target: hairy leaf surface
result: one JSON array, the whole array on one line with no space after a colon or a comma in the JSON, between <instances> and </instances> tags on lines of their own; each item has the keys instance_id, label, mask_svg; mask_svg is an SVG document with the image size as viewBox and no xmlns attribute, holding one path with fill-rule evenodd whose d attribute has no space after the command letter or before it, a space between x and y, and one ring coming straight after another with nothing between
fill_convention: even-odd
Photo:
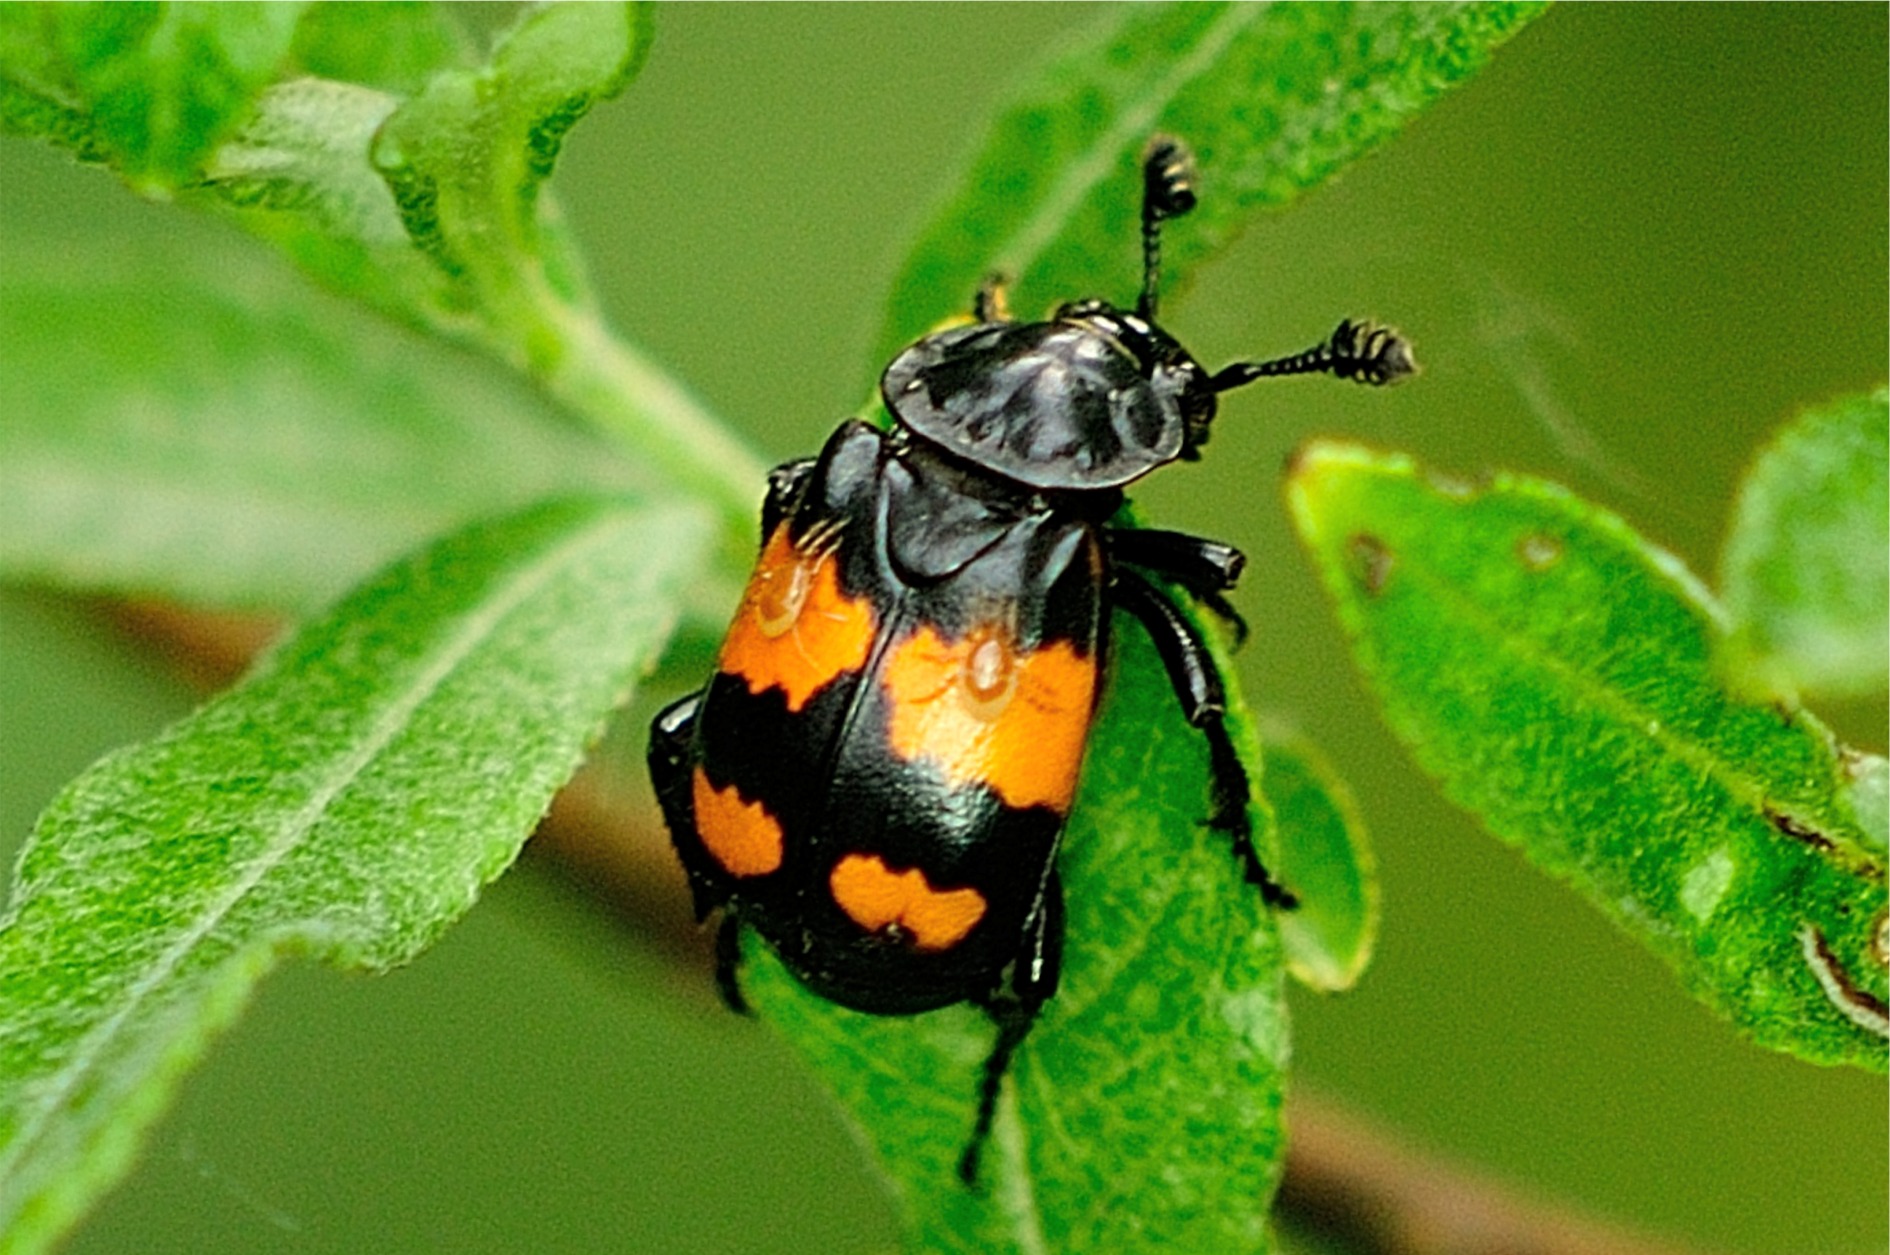
<instances>
[{"instance_id":1,"label":"hairy leaf surface","mask_svg":"<svg viewBox=\"0 0 1890 1255\"><path fill-rule=\"evenodd\" d=\"M1452 798L1546 870L1566 880L1674 967L1686 987L1761 1044L1812 1060L1883 1070L1887 1059L1884 854L1860 819L1856 786L1869 761L1841 750L1817 719L1797 708L1742 699L1721 687L1711 657L1725 630L1719 608L1679 563L1606 512L1553 485L1506 473L1473 485L1430 474L1405 457L1319 442L1299 456L1288 483L1294 517L1393 729Z\"/></svg>"}]
</instances>

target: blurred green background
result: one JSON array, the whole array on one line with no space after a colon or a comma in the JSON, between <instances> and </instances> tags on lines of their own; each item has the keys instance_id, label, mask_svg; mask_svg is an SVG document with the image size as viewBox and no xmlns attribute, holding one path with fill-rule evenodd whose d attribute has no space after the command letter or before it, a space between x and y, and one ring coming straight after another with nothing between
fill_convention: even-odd
<instances>
[{"instance_id":1,"label":"blurred green background","mask_svg":"<svg viewBox=\"0 0 1890 1255\"><path fill-rule=\"evenodd\" d=\"M1499 465L1547 475L1620 512L1710 580L1737 478L1767 432L1796 407L1886 375L1887 9L1880 5L1603 6L1556 10L1382 153L1244 239L1166 305L1167 322L1208 362L1301 349L1345 315L1380 315L1413 337L1427 374L1389 395L1301 380L1230 398L1206 462L1154 478L1138 495L1151 518L1242 544L1253 561L1237 603L1256 627L1241 668L1250 699L1321 741L1357 790L1380 850L1386 907L1381 955L1359 991L1336 999L1295 994L1297 1074L1309 1085L1528 1190L1707 1249L1813 1255L1886 1248L1885 1084L1754 1050L1686 998L1663 967L1441 800L1376 721L1279 504L1278 470L1289 449L1316 432L1351 435L1466 472ZM69 1243L71 1252L875 1252L895 1244L891 1217L847 1132L767 1029L729 1017L646 936L530 862L413 968L374 981L296 967L274 978L150 1139L141 1166ZM556 186L616 322L774 458L811 451L875 376L865 352L903 246L961 165L1006 83L1095 12L1087 6L676 6L659 9L656 46L639 82L573 133ZM0 596L0 857L9 858L51 792L100 752L151 733L194 700L160 661L134 654L85 604L27 591ZM51 251L186 239L215 254L253 245L172 208L137 203L109 177L17 140L0 146L0 229ZM1882 751L1886 712L1877 701L1825 711L1849 740Z\"/></svg>"}]
</instances>

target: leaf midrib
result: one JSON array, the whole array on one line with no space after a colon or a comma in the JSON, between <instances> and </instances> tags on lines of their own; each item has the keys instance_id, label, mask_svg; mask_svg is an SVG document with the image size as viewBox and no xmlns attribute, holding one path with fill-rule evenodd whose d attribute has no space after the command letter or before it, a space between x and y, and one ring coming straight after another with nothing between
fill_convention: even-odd
<instances>
[{"instance_id":1,"label":"leaf midrib","mask_svg":"<svg viewBox=\"0 0 1890 1255\"><path fill-rule=\"evenodd\" d=\"M1412 564L1402 568L1445 607L1491 637L1501 651L1523 664L1564 682L1576 698L1588 700L1627 729L1632 729L1679 762L1693 769L1699 779L1712 781L1736 807L1746 809L1762 820L1769 792L1757 779L1735 770L1721 754L1697 740L1673 732L1670 719L1635 703L1605 679L1575 665L1539 645L1526 630L1515 629L1478 600L1462 592L1447 576L1426 566ZM1676 599L1710 620L1717 610L1711 602L1696 602L1683 587L1672 590Z\"/></svg>"}]
</instances>

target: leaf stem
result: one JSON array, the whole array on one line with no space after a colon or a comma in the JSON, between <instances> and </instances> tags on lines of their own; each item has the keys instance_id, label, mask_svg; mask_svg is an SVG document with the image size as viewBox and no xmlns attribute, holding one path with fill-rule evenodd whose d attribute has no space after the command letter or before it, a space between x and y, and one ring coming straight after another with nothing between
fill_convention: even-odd
<instances>
[{"instance_id":1,"label":"leaf stem","mask_svg":"<svg viewBox=\"0 0 1890 1255\"><path fill-rule=\"evenodd\" d=\"M549 295L535 303L544 328L557 347L549 368L537 372L547 392L647 463L649 469L689 494L702 497L716 507L747 542L751 518L767 470L764 461L705 408L680 382L618 337L595 312L572 306Z\"/></svg>"}]
</instances>

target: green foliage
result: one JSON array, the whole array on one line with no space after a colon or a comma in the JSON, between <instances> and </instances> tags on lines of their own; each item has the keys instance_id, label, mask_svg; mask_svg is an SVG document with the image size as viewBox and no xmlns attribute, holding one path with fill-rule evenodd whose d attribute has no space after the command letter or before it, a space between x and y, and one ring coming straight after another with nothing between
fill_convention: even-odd
<instances>
[{"instance_id":1,"label":"green foliage","mask_svg":"<svg viewBox=\"0 0 1890 1255\"><path fill-rule=\"evenodd\" d=\"M353 0L322 0L309 6L296 28L292 52L300 70L308 76L360 85L409 96L422 91L435 71L463 66L474 59L472 48L446 8L429 0L394 0L366 5Z\"/></svg>"},{"instance_id":2,"label":"green foliage","mask_svg":"<svg viewBox=\"0 0 1890 1255\"><path fill-rule=\"evenodd\" d=\"M115 1177L187 1068L283 952L376 969L414 956L504 867L612 708L654 660L686 602L745 562L761 468L736 438L600 323L546 184L569 129L634 77L650 44L647 9L620 5L533 6L480 57L433 7L150 6L0 9L0 122L107 164L143 193L174 193L269 242L330 289L517 372L612 447L464 374L461 360L368 330L351 315L223 260L129 269L112 257L7 276L7 392L0 441L6 573L93 589L151 591L208 603L310 608L391 553L501 510L374 577L268 657L248 680L151 743L115 755L69 786L35 830L0 941L0 1245L39 1250ZM1285 1035L1280 937L1206 815L1204 754L1139 631L1127 628L1066 844L1070 944L1062 994L1021 1053L1001 1109L983 1196L962 1192L949 1170L964 1141L989 1028L965 1008L911 1021L860 1018L810 997L758 953L752 993L839 1092L900 1190L915 1241L950 1249L1267 1250L1266 1212L1279 1168ZM905 267L885 339L892 345L960 307L985 272L1014 271L1023 308L1053 297L1133 291L1137 155L1152 130L1181 132L1201 153L1205 208L1174 236L1173 261L1199 261L1256 211L1279 205L1368 152L1516 30L1534 5L1125 7L1019 97ZM1309 898L1293 949L1304 978L1329 988L1355 980L1375 928L1375 872L1340 788L1292 758L1282 772L1294 845L1284 867ZM1258 780L1259 740L1236 701L1229 723ZM1271 858L1271 817L1256 796L1255 827Z\"/></svg>"},{"instance_id":3,"label":"green foliage","mask_svg":"<svg viewBox=\"0 0 1890 1255\"><path fill-rule=\"evenodd\" d=\"M1533 3L1234 5L1125 5L1112 10L1089 37L1024 82L1002 110L952 196L928 224L895 281L875 352L875 367L942 319L962 313L982 278L995 272L1015 279L1014 305L1027 318L1063 300L1095 295L1128 301L1139 285L1138 202L1120 189L1139 186L1139 159L1151 134L1166 131L1186 138L1200 162L1202 196L1197 210L1164 243L1164 262L1171 276L1226 246L1255 213L1284 206L1394 135L1412 116L1481 67L1495 49L1544 7Z\"/></svg>"},{"instance_id":4,"label":"green foliage","mask_svg":"<svg viewBox=\"0 0 1890 1255\"><path fill-rule=\"evenodd\" d=\"M1723 594L1735 629L1728 643L1729 660L1737 677L1756 691L1868 696L1882 692L1890 678L1890 393L1881 387L1871 394L1847 396L1806 410L1783 429L1754 464L1741 489L1723 561Z\"/></svg>"},{"instance_id":5,"label":"green foliage","mask_svg":"<svg viewBox=\"0 0 1890 1255\"><path fill-rule=\"evenodd\" d=\"M545 506L453 536L381 574L274 650L245 681L148 744L114 754L71 784L45 813L22 855L12 904L0 928L0 1239L5 1250L38 1250L125 1168L139 1132L163 1106L178 1079L280 954L303 952L346 966L379 969L410 959L471 904L480 886L500 873L667 635L679 586L703 551L705 519L693 510L577 501Z\"/></svg>"},{"instance_id":6,"label":"green foliage","mask_svg":"<svg viewBox=\"0 0 1890 1255\"><path fill-rule=\"evenodd\" d=\"M1451 797L1546 870L1566 879L1673 966L1688 989L1762 1044L1815 1061L1884 1070L1886 974L1879 947L1886 900L1883 846L1862 827L1852 785L1868 761L1844 752L1808 712L1735 697L1718 684L1711 657L1722 630L1716 605L1676 560L1636 535L1620 520L1544 482L1506 474L1476 485L1444 479L1399 456L1321 442L1301 452L1288 486L1295 520L1394 730Z\"/></svg>"},{"instance_id":7,"label":"green foliage","mask_svg":"<svg viewBox=\"0 0 1890 1255\"><path fill-rule=\"evenodd\" d=\"M1353 987L1369 963L1377 937L1381 891L1370 839L1348 786L1318 748L1300 736L1269 731L1266 737L1266 794L1279 833L1277 875L1299 898L1299 907L1280 916L1280 930L1291 975L1309 988L1333 993Z\"/></svg>"},{"instance_id":8,"label":"green foliage","mask_svg":"<svg viewBox=\"0 0 1890 1255\"><path fill-rule=\"evenodd\" d=\"M571 427L516 380L301 286L281 270L244 255L212 267L183 252L135 259L105 251L50 261L0 253L0 512L0 573L75 588L154 594L195 605L312 612L393 557L478 517L574 490L622 491L649 484L602 443Z\"/></svg>"},{"instance_id":9,"label":"green foliage","mask_svg":"<svg viewBox=\"0 0 1890 1255\"><path fill-rule=\"evenodd\" d=\"M159 196L192 182L204 158L245 117L257 92L283 68L303 5L297 4L78 3L59 4L8 3L0 7L0 130L45 137L87 160L107 162L140 191Z\"/></svg>"}]
</instances>

